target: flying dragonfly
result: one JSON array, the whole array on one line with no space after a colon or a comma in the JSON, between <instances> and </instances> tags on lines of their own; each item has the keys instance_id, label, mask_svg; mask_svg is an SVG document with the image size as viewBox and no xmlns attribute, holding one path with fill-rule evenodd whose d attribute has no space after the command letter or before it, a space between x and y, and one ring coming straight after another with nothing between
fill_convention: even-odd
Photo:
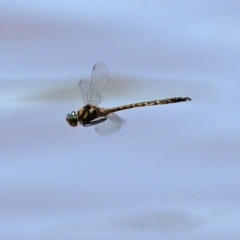
<instances>
[{"instance_id":1,"label":"flying dragonfly","mask_svg":"<svg viewBox=\"0 0 240 240\"><path fill-rule=\"evenodd\" d=\"M80 125L87 127L95 125L95 130L101 135L107 135L120 129L123 123L124 125L124 120L118 116L115 112L132 108L159 105L172 103L183 102L191 100L191 98L187 97L176 97L150 101L136 103L110 108L103 108L98 106L103 99L107 96L110 90L111 85L111 81L108 69L106 65L102 62L98 62L93 67L91 79L85 78L79 81L79 86L83 100L86 105L76 112L77 111L73 111L67 115L66 119L69 124L73 127Z\"/></svg>"}]
</instances>

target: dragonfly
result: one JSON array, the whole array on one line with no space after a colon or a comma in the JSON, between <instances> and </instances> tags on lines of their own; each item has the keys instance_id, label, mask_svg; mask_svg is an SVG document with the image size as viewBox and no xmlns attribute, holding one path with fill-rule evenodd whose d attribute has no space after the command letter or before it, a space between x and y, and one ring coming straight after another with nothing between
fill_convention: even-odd
<instances>
[{"instance_id":1,"label":"dragonfly","mask_svg":"<svg viewBox=\"0 0 240 240\"><path fill-rule=\"evenodd\" d=\"M108 94L110 90L111 85L111 81L108 68L105 63L101 62L97 62L93 67L92 72L91 79L85 78L81 79L79 83L79 87L82 94L82 97L85 104L82 108L77 111L73 111L67 115L66 120L70 126L75 127L81 125L85 127L94 126L98 134L103 135L107 135L119 130L124 123L124 120L118 116L115 112L129 109L139 107L152 106L189 101L192 99L188 97L175 97L158 100L156 100L141 102L124 105L111 108L103 108L98 106L101 102Z\"/></svg>"}]
</instances>

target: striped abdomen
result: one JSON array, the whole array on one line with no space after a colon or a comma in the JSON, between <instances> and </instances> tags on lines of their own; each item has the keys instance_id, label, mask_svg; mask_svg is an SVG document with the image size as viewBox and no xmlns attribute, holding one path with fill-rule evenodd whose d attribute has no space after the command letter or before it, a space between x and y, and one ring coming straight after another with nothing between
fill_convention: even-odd
<instances>
[{"instance_id":1,"label":"striped abdomen","mask_svg":"<svg viewBox=\"0 0 240 240\"><path fill-rule=\"evenodd\" d=\"M181 102L192 100L188 97L175 97L173 98L169 98L160 100L156 100L144 102L135 103L121 106L115 107L110 109L106 109L104 110L108 113L110 113L114 112L128 109L132 108L148 106L151 106L165 104Z\"/></svg>"}]
</instances>

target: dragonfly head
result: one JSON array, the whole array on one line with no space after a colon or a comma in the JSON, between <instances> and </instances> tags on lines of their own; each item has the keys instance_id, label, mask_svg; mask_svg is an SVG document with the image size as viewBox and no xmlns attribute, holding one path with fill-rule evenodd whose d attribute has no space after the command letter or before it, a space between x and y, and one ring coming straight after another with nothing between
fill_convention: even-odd
<instances>
[{"instance_id":1,"label":"dragonfly head","mask_svg":"<svg viewBox=\"0 0 240 240\"><path fill-rule=\"evenodd\" d=\"M76 127L78 124L78 114L74 111L73 111L67 115L66 119L70 126L71 125L72 127Z\"/></svg>"}]
</instances>

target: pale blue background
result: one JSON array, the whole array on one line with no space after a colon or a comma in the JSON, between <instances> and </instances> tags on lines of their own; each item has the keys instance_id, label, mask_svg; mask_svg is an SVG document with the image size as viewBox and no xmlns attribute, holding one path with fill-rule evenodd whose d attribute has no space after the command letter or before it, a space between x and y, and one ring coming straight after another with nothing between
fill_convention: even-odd
<instances>
[{"instance_id":1,"label":"pale blue background","mask_svg":"<svg viewBox=\"0 0 240 240\"><path fill-rule=\"evenodd\" d=\"M240 35L240 3L236 1L84 1L65 0L51 1L17 1L1 0L0 5L0 128L1 135L0 156L0 239L206 239L240 239L240 141L239 91ZM91 128L71 128L64 119L68 112L79 109L83 104L77 86L80 78L90 76L92 67L97 60L102 60L108 65L113 81L112 91L100 106L109 107L134 102L177 96L190 96L194 101L170 105L135 109L119 112L119 116L127 120L121 131L107 137L101 137Z\"/></svg>"}]
</instances>

